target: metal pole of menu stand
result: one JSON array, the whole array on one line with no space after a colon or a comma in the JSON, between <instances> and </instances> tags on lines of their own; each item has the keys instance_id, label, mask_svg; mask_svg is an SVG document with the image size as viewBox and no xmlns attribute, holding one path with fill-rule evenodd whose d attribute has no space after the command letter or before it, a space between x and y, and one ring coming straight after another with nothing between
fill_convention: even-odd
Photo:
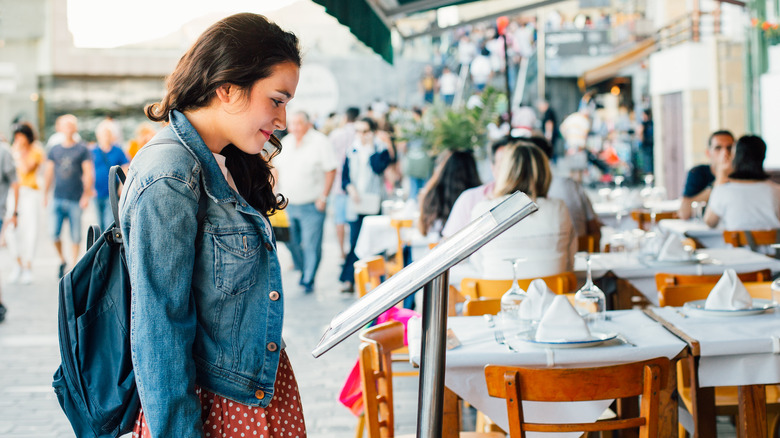
<instances>
[{"instance_id":1,"label":"metal pole of menu stand","mask_svg":"<svg viewBox=\"0 0 780 438\"><path fill-rule=\"evenodd\" d=\"M442 421L446 343L446 334L448 283L449 270L445 270L442 274L424 286L421 335L421 352L418 400L417 438L437 438L442 436Z\"/></svg>"}]
</instances>

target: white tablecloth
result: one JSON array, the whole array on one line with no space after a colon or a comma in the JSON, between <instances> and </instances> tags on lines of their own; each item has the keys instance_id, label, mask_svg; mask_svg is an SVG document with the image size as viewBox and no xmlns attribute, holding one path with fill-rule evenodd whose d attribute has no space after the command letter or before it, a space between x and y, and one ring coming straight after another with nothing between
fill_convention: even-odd
<instances>
[{"instance_id":1,"label":"white tablecloth","mask_svg":"<svg viewBox=\"0 0 780 438\"><path fill-rule=\"evenodd\" d=\"M600 277L610 270L620 277L628 280L654 304L658 305L657 291L654 277L656 272L665 272L681 274L722 274L726 268L734 268L738 273L765 269L769 269L773 272L780 272L780 260L742 248L715 248L698 250L697 253L702 254L708 258L702 263L651 263L642 258L636 253L601 253L592 255L592 271L594 278ZM575 261L575 271L580 282L584 282L586 267L584 259L577 257Z\"/></svg>"},{"instance_id":2,"label":"white tablecloth","mask_svg":"<svg viewBox=\"0 0 780 438\"><path fill-rule=\"evenodd\" d=\"M695 220L669 219L659 221L658 225L661 230L668 233L675 233L682 237L690 237L695 239L707 248L716 248L731 247L725 241L723 237L723 230L715 228L711 228L703 222Z\"/></svg>"},{"instance_id":3,"label":"white tablecloth","mask_svg":"<svg viewBox=\"0 0 780 438\"><path fill-rule=\"evenodd\" d=\"M637 347L614 340L596 347L573 349L546 349L530 345L520 347L518 352L512 352L494 340L493 332L483 317L449 317L447 326L454 331L462 346L447 351L445 385L455 393L491 418L500 427L508 431L508 423L505 400L489 397L483 371L486 364L529 366L591 366L643 360L662 356L673 358L685 348L686 344L670 333L662 326L638 310L609 312L610 320L604 323L604 331L621 333ZM599 402L535 403L523 402L526 415L530 421L549 421L594 422L612 401L608 400ZM418 364L420 360L420 319L409 320L408 337L411 360ZM528 434L541 437L568 436L573 434Z\"/></svg>"},{"instance_id":4,"label":"white tablecloth","mask_svg":"<svg viewBox=\"0 0 780 438\"><path fill-rule=\"evenodd\" d=\"M699 383L701 387L720 386L732 386L780 383L780 311L770 311L764 314L738 317L703 317L686 311L682 308L654 308L654 312L700 343Z\"/></svg>"}]
</instances>

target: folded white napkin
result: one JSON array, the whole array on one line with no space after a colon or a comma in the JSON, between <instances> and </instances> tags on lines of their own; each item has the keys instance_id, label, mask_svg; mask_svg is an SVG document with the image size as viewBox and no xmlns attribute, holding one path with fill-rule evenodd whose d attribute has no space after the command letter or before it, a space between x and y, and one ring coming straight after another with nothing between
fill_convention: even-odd
<instances>
[{"instance_id":1,"label":"folded white napkin","mask_svg":"<svg viewBox=\"0 0 780 438\"><path fill-rule=\"evenodd\" d=\"M540 320L556 296L542 279L535 279L530 284L526 293L526 297L522 302L519 309L521 319L532 320Z\"/></svg>"},{"instance_id":2,"label":"folded white napkin","mask_svg":"<svg viewBox=\"0 0 780 438\"><path fill-rule=\"evenodd\" d=\"M541 342L564 341L581 341L593 339L585 321L574 308L564 295L556 295L549 307L542 317L536 332L535 339Z\"/></svg>"},{"instance_id":3,"label":"folded white napkin","mask_svg":"<svg viewBox=\"0 0 780 438\"><path fill-rule=\"evenodd\" d=\"M682 261L690 259L690 253L686 251L682 242L682 238L676 233L670 233L662 245L657 257L657 260L662 261Z\"/></svg>"},{"instance_id":4,"label":"folded white napkin","mask_svg":"<svg viewBox=\"0 0 780 438\"><path fill-rule=\"evenodd\" d=\"M739 278L734 269L726 269L723 275L710 292L705 303L705 309L720 310L734 310L752 308L752 298Z\"/></svg>"}]
</instances>

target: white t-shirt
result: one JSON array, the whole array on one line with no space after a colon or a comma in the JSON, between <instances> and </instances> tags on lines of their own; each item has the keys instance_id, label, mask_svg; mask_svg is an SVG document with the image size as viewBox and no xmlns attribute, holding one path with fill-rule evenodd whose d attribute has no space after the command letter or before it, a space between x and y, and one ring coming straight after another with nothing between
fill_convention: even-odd
<instances>
[{"instance_id":1,"label":"white t-shirt","mask_svg":"<svg viewBox=\"0 0 780 438\"><path fill-rule=\"evenodd\" d=\"M712 190L706 207L720 218L718 227L727 230L757 230L776 229L780 228L780 185L769 181L760 182L730 182L716 186Z\"/></svg>"},{"instance_id":2,"label":"white t-shirt","mask_svg":"<svg viewBox=\"0 0 780 438\"><path fill-rule=\"evenodd\" d=\"M486 184L463 191L456 200L444 225L441 231L442 237L448 237L458 232L472 221L472 211L477 204L483 201L488 200L493 191L495 183L491 182Z\"/></svg>"},{"instance_id":3,"label":"white t-shirt","mask_svg":"<svg viewBox=\"0 0 780 438\"><path fill-rule=\"evenodd\" d=\"M331 144L327 136L313 129L309 129L298 144L296 138L292 135L285 136L282 140L282 151L272 162L278 172L278 191L288 199L290 204L297 205L312 203L324 192L325 174L337 168L337 161Z\"/></svg>"},{"instance_id":4,"label":"white t-shirt","mask_svg":"<svg viewBox=\"0 0 780 438\"><path fill-rule=\"evenodd\" d=\"M577 242L568 211L562 200L539 198L535 201L539 209L485 245L471 257L471 262L478 274L478 278L499 279L512 278L512 263L506 259L521 258L527 259L518 265L518 278L535 278L557 274L573 270L574 257L577 247ZM472 218L476 218L505 199L504 197L478 203L472 211Z\"/></svg>"},{"instance_id":5,"label":"white t-shirt","mask_svg":"<svg viewBox=\"0 0 780 438\"><path fill-rule=\"evenodd\" d=\"M439 79L439 90L442 95L453 95L457 92L457 87L458 77L452 72L446 72L448 73L443 73Z\"/></svg>"}]
</instances>

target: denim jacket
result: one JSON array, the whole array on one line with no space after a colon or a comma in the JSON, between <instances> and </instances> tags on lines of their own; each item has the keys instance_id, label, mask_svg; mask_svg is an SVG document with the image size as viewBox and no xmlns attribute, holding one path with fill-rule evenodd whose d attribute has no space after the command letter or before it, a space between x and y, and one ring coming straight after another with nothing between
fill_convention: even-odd
<instances>
[{"instance_id":1,"label":"denim jacket","mask_svg":"<svg viewBox=\"0 0 780 438\"><path fill-rule=\"evenodd\" d=\"M202 437L201 406L193 388L195 384L227 398L248 405L266 407L272 398L281 345L283 310L281 273L274 238L262 216L228 185L215 159L194 128L182 113L173 110L169 123L136 156L131 164L120 201L120 219L132 288L131 346L136 382L147 423L154 437ZM199 200L202 195L207 198L202 204L199 222Z\"/></svg>"}]
</instances>

